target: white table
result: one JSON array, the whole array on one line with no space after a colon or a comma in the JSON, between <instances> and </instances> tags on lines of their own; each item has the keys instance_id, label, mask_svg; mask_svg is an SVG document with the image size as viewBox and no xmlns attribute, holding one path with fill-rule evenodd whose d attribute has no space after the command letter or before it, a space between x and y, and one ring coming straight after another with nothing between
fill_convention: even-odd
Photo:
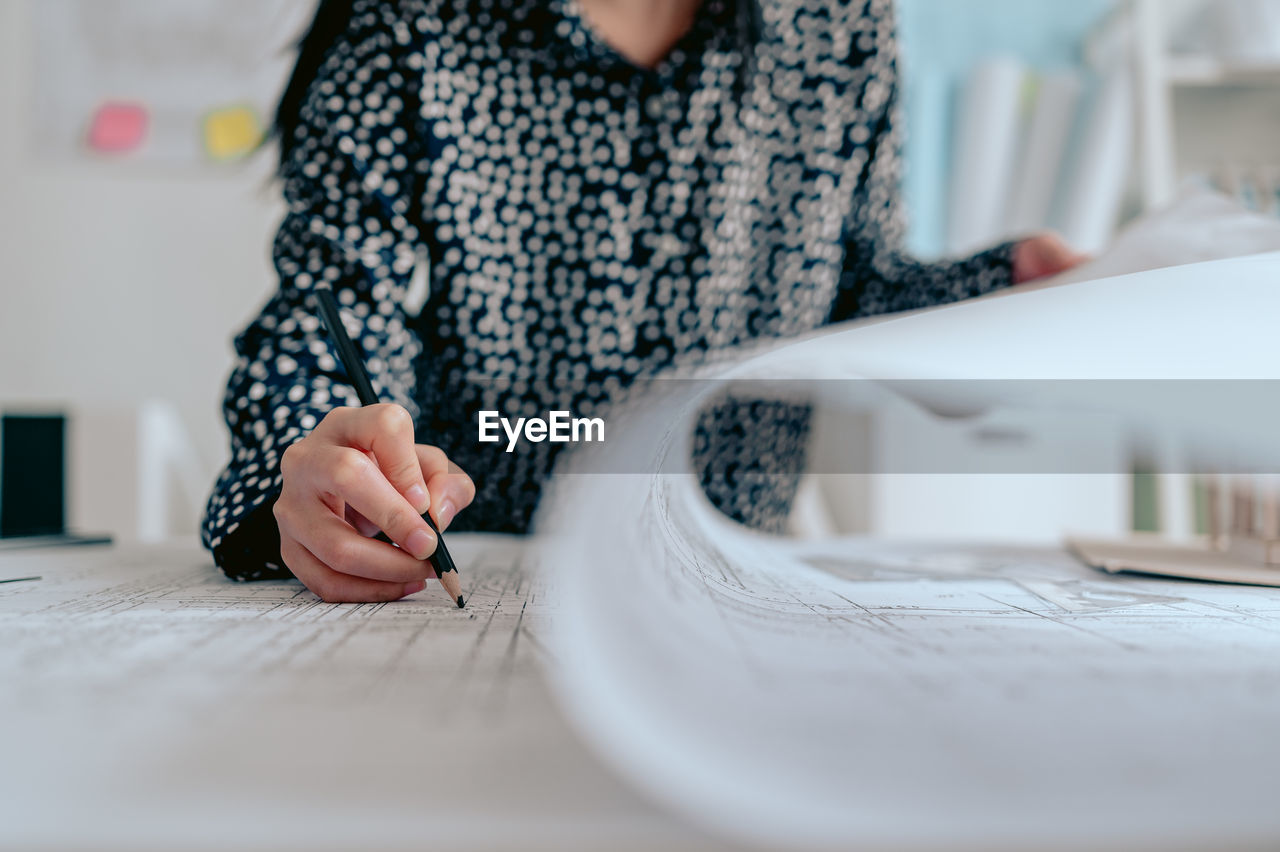
<instances>
[{"instance_id":1,"label":"white table","mask_svg":"<svg viewBox=\"0 0 1280 852\"><path fill-rule=\"evenodd\" d=\"M434 585L410 600L386 605L327 605L295 582L239 584L226 580L197 546L34 550L0 554L0 580L39 574L39 581L0 584L0 848L7 849L584 849L715 849L723 847L630 792L581 747L553 704L537 667L548 603L521 565L521 544L517 540L456 535L449 538L471 599L466 611L458 611Z\"/></svg>"},{"instance_id":2,"label":"white table","mask_svg":"<svg viewBox=\"0 0 1280 852\"><path fill-rule=\"evenodd\" d=\"M37 575L43 579L0 586L0 850L377 849L668 850L728 848L633 792L579 743L542 679L546 630L555 605L515 539L454 535L449 540L465 575L470 605L461 612L434 586L407 601L384 605L327 605L294 582L239 584L225 580L195 546L37 550L0 554L0 580ZM998 642L1040 649L1044 676L996 696L1013 740L1040 743L1025 765L996 763L973 776L975 788L1080 768L1052 719L1023 717L1029 699L1059 680L1068 687L1088 680L1093 668L1136 703L1092 708L1085 692L1068 689L1057 719L1109 717L1118 749L1144 728L1153 696L1224 689L1211 705L1238 695L1239 712L1218 715L1253 722L1230 732L1200 725L1185 707L1195 738L1177 741L1160 733L1183 713L1175 706L1156 714L1148 736L1169 747L1166 757L1137 775L1082 771L1092 786L1086 799L1125 803L1197 766L1228 787L1242 782L1222 774L1236 767L1254 781L1234 807L1202 814L1239 848L1273 848L1275 818L1266 764L1278 740L1257 735L1274 700L1280 590L1102 577L1047 551L1023 550L965 559L845 543L832 550L845 563L872 567L846 577L854 583L848 629L861 632L889 620L904 642L934 649L960 692L1018 680L1020 670L974 651ZM893 684L911 687L923 662L900 657L874 681L889 713L925 718L929 707L901 704ZM944 584L956 586L947 609L919 610L902 604ZM1177 651L1177 679L1153 676L1153 661ZM867 751L848 777L864 788L877 763ZM1068 838L1045 833L1036 848L1073 848ZM1190 813L1198 804L1174 797L1168 815ZM961 720L957 731L980 734L982 719ZM1155 691L1124 688L1126 670ZM855 662L873 668L882 657L864 649ZM1147 823L1151 838L1168 835L1160 825ZM1255 815L1244 829L1235 820L1242 813ZM1108 637L1133 641L1109 650ZM941 773L947 762L918 764ZM1163 846L1202 848L1197 840Z\"/></svg>"}]
</instances>

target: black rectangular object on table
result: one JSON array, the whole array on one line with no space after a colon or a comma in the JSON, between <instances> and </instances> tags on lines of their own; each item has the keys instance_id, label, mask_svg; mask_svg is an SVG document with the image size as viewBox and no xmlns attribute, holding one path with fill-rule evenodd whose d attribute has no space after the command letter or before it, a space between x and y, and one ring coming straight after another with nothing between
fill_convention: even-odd
<instances>
[{"instance_id":1,"label":"black rectangular object on table","mask_svg":"<svg viewBox=\"0 0 1280 852\"><path fill-rule=\"evenodd\" d=\"M6 414L0 420L0 537L15 537L61 535L66 531L66 467L65 458L66 418L61 415L38 415Z\"/></svg>"}]
</instances>

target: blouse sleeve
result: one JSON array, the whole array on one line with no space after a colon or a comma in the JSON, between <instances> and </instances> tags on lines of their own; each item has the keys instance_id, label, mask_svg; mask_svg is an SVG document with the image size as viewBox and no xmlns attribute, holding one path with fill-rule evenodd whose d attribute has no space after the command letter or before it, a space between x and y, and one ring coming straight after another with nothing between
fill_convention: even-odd
<instances>
[{"instance_id":1,"label":"blouse sleeve","mask_svg":"<svg viewBox=\"0 0 1280 852\"><path fill-rule=\"evenodd\" d=\"M852 139L848 147L852 156L865 157L859 189L860 196L846 234L844 264L831 319L835 322L878 314L935 306L984 294L1012 285L1012 243L1006 243L967 258L937 262L922 262L911 258L903 249L906 224L900 200L901 168L901 124L898 113L897 46L891 3L882 0L870 0L861 19L866 30L852 34L851 60L863 62L864 80L858 93L859 107L869 114L870 137L861 147Z\"/></svg>"},{"instance_id":2,"label":"blouse sleeve","mask_svg":"<svg viewBox=\"0 0 1280 852\"><path fill-rule=\"evenodd\" d=\"M223 400L232 458L219 477L206 507L202 539L226 574L239 580L289 575L279 555L279 539L271 508L281 488L280 456L287 447L310 432L331 408L359 404L308 295L317 282L332 285L380 399L399 403L419 418L413 395L413 363L422 346L408 326L402 306L416 258L421 220L414 206L417 159L407 148L418 115L414 88L405 84L420 61L405 49L412 37L407 25L392 11L396 3L357 0L350 29L329 51L301 109L292 154L283 165L282 176L287 211L274 242L273 256L280 286L257 317L235 340L237 359Z\"/></svg>"}]
</instances>

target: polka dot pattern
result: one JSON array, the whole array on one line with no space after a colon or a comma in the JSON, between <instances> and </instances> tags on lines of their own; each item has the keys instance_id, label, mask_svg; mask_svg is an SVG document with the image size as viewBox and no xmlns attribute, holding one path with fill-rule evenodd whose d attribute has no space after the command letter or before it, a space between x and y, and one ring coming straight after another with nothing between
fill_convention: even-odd
<instances>
[{"instance_id":1,"label":"polka dot pattern","mask_svg":"<svg viewBox=\"0 0 1280 852\"><path fill-rule=\"evenodd\" d=\"M350 29L330 51L309 93L283 178L288 211L274 245L280 288L236 342L237 361L224 402L233 455L210 496L202 536L228 574L245 579L282 573L267 507L280 490L279 456L335 407L357 402L306 297L317 281L334 286L379 394L414 413L421 442L437 444L477 480L478 500L456 522L458 529L525 530L560 445L545 443L508 455L476 442L475 412L486 407L516 418L563 407L583 417L606 410L635 377L710 358L748 341L804 333L831 321L938 304L985 293L1010 283L1010 246L958 261L926 265L903 255L895 40L891 0L765 0L761 34L746 45L734 0L704 0L693 28L655 69L637 69L595 36L572 0L357 0ZM731 462L703 478L735 517L775 528L789 501L788 486L771 496L733 483L766 481L769 470ZM764 416L757 403L718 408L716 452L756 459L745 423ZM421 257L430 260L430 292L420 313L405 310L409 282ZM807 430L807 413L782 406L770 416L797 437Z\"/></svg>"}]
</instances>

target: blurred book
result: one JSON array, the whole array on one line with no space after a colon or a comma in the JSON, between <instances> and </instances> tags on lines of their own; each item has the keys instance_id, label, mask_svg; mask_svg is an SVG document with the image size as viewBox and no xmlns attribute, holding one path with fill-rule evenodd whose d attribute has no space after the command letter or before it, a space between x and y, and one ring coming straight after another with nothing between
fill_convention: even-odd
<instances>
[{"instance_id":1,"label":"blurred book","mask_svg":"<svg viewBox=\"0 0 1280 852\"><path fill-rule=\"evenodd\" d=\"M1116 230L1129 184L1133 161L1134 99L1129 69L1123 64L1113 67L1094 85L1088 84L1085 72L1066 70L1037 74L1012 59L991 59L976 65L959 94L952 154L946 244L947 254L963 255L1012 239L1047 229L1058 230L1072 246L1089 254L1104 249Z\"/></svg>"},{"instance_id":2,"label":"blurred book","mask_svg":"<svg viewBox=\"0 0 1280 852\"><path fill-rule=\"evenodd\" d=\"M1004 235L1007 204L1022 128L1023 87L1026 80L1026 70L1018 61L1005 58L984 60L975 67L962 91L958 108L953 156L946 250L951 254L969 253L995 243Z\"/></svg>"},{"instance_id":3,"label":"blurred book","mask_svg":"<svg viewBox=\"0 0 1280 852\"><path fill-rule=\"evenodd\" d=\"M1067 149L1076 121L1082 85L1080 73L1072 71L1062 71L1044 75L1035 82L1022 140L1021 149L1005 222L1005 233L1013 235L1031 233L1048 227L1056 192L1059 186Z\"/></svg>"},{"instance_id":4,"label":"blurred book","mask_svg":"<svg viewBox=\"0 0 1280 852\"><path fill-rule=\"evenodd\" d=\"M1122 63L1105 73L1094 96L1083 110L1081 131L1073 145L1074 150L1062 184L1064 190L1057 216L1050 222L1077 251L1096 254L1108 245L1118 225L1134 161L1134 118L1135 102L1130 69Z\"/></svg>"}]
</instances>

